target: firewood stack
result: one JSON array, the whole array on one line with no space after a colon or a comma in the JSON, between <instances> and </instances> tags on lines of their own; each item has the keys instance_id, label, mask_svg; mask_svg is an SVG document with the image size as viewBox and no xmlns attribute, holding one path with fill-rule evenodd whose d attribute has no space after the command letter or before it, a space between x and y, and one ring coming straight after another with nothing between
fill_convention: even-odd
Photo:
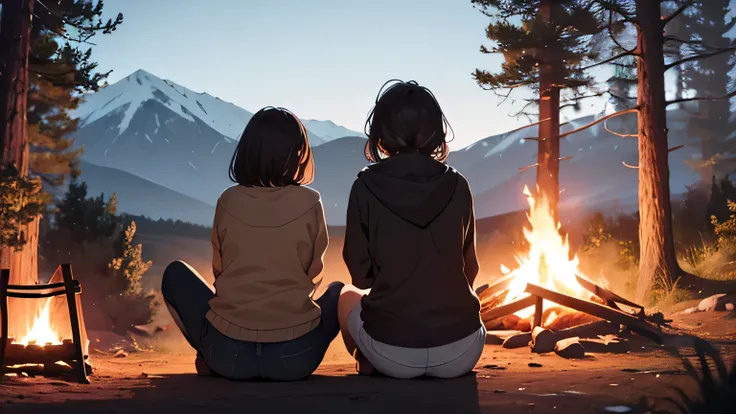
<instances>
[{"instance_id":1,"label":"firewood stack","mask_svg":"<svg viewBox=\"0 0 736 414\"><path fill-rule=\"evenodd\" d=\"M506 348L514 348L530 346L533 352L542 353L554 352L566 358L584 358L587 344L592 349L599 341L616 342L610 338L632 332L648 338L658 344L662 344L663 336L660 326L668 324L661 314L646 315L643 307L627 300L579 276L577 280L580 285L591 293L590 301L582 300L529 283L525 290L529 295L502 305L508 294L507 288L513 278L507 276L491 286L487 285L479 287L476 291L481 303L481 317L488 332L486 344L502 345ZM536 307L534 317L525 319L518 317L515 313L532 306ZM619 304L635 309L633 314L622 311ZM543 326L543 321L547 321L553 311L556 317ZM544 301L556 304L544 310ZM581 338L592 338L593 342Z\"/></svg>"}]
</instances>

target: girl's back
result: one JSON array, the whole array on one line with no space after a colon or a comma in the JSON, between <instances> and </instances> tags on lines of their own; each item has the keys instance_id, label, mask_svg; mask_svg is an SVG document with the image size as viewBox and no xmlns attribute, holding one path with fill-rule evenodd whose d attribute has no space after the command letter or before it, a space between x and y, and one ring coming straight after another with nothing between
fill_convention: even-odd
<instances>
[{"instance_id":1,"label":"girl's back","mask_svg":"<svg viewBox=\"0 0 736 414\"><path fill-rule=\"evenodd\" d=\"M211 299L207 319L220 331L233 339L275 342L299 337L319 324L320 308L310 299L314 286L312 279L319 275L322 268L321 257L314 258L316 251L320 257L327 244L322 207L318 192L302 186L266 187L249 187L238 185L226 190L218 200L212 235L212 244L219 254L214 254L215 287L218 295Z\"/></svg>"},{"instance_id":2,"label":"girl's back","mask_svg":"<svg viewBox=\"0 0 736 414\"><path fill-rule=\"evenodd\" d=\"M416 153L394 156L361 172L353 187L348 214L348 222L344 254L346 263L353 276L353 283L360 288L371 288L371 293L362 299L362 313L365 330L376 340L397 346L413 348L427 348L447 344L467 336L479 328L479 302L470 287L478 270L473 244L474 235L472 198L466 180L453 169L423 154Z\"/></svg>"}]
</instances>

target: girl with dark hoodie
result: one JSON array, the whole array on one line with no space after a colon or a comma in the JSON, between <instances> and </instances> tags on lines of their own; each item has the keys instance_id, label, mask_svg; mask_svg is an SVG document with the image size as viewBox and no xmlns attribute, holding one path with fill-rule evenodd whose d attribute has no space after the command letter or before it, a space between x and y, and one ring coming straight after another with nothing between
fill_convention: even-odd
<instances>
[{"instance_id":1,"label":"girl with dark hoodie","mask_svg":"<svg viewBox=\"0 0 736 414\"><path fill-rule=\"evenodd\" d=\"M198 352L195 364L200 374L215 374L233 379L297 380L309 376L321 363L328 346L338 333L337 304L343 283L332 283L318 300L312 297L320 283L324 252L328 245L328 235L319 193L305 186L312 181L314 166L306 130L295 115L283 108L266 107L256 113L248 123L236 148L229 169L230 179L238 184L225 190L217 201L212 234L214 289L194 269L180 261L170 264L163 274L162 293L173 318L192 347Z\"/></svg>"},{"instance_id":2,"label":"girl with dark hoodie","mask_svg":"<svg viewBox=\"0 0 736 414\"><path fill-rule=\"evenodd\" d=\"M414 82L390 81L385 85L393 84L381 93L366 123L367 142L365 148L366 158L373 164L360 172L352 188L349 200L343 256L354 284L343 289L338 307L340 327L348 351L356 357L359 373L369 373L374 369L380 373L394 378L412 378L423 376L450 378L464 375L473 369L482 354L486 333L479 314L480 306L472 286L479 268L475 252L475 223L472 197L468 183L462 175L444 163L448 153L446 137L448 125L440 106L430 91Z\"/></svg>"}]
</instances>

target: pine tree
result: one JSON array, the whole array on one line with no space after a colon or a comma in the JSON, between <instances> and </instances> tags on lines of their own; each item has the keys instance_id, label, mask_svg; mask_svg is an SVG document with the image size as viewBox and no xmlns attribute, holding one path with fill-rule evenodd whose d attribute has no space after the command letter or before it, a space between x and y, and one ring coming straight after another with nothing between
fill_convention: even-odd
<instances>
[{"instance_id":1,"label":"pine tree","mask_svg":"<svg viewBox=\"0 0 736 414\"><path fill-rule=\"evenodd\" d=\"M591 80L581 69L582 63L587 59L595 58L597 54L586 47L586 38L600 31L599 21L582 2L571 0L471 0L492 20L486 30L486 37L497 44L492 49L481 45L481 53L502 53L505 59L500 74L477 69L473 75L480 87L498 92L507 91L501 95L507 97L516 88L530 88L539 94L539 98L528 102L539 106L539 123L537 169L537 187L541 194L547 197L556 218L559 193L560 129L560 106L576 105L582 91L591 85ZM561 102L561 90L570 90L573 94L572 105Z\"/></svg>"},{"instance_id":2,"label":"pine tree","mask_svg":"<svg viewBox=\"0 0 736 414\"><path fill-rule=\"evenodd\" d=\"M686 63L700 60L722 54L733 53L736 47L733 42L724 47L713 47L691 38L679 39L671 35L665 35L668 25L679 16L692 10L697 1L689 0L674 1L658 0L591 0L602 13L615 14L620 21L634 24L637 35L637 47L598 63L603 64L615 61L624 56L634 56L637 60L637 95L639 163L637 167L639 174L640 252L640 275L637 283L636 300L645 300L658 280L671 287L679 277L684 276L686 285L692 275L685 274L678 265L675 253L670 196L667 136L668 132L666 111L667 105L703 100L711 101L735 96L736 92L705 97L679 98L667 101L665 95L665 72ZM665 63L665 45L670 42L688 44L691 53L686 57ZM672 6L672 12L663 15L663 5Z\"/></svg>"},{"instance_id":3,"label":"pine tree","mask_svg":"<svg viewBox=\"0 0 736 414\"><path fill-rule=\"evenodd\" d=\"M142 260L142 244L132 244L136 231L136 225L133 220L125 230L118 245L121 255L110 262L108 266L113 270L110 289L113 294L108 296L105 302L105 309L113 323L113 331L122 335L136 326L150 323L154 314L154 310L159 305L154 294L144 292L140 282L144 273L152 266L152 262Z\"/></svg>"},{"instance_id":4,"label":"pine tree","mask_svg":"<svg viewBox=\"0 0 736 414\"><path fill-rule=\"evenodd\" d=\"M731 121L730 103L728 99L694 102L691 109L692 115L689 125L689 134L699 140L702 154L701 172L704 181L709 180L713 174L718 178L724 178L733 168L723 156L734 148L726 148L734 141L728 142L727 138L736 132L736 120ZM731 5L729 0L709 0L696 3L688 17L692 41L699 43L696 48L706 45L710 49L716 50L729 47L731 41L729 33L736 25L736 17L731 16ZM736 59L732 53L724 53L705 59L692 62L685 67L685 86L703 96L719 96L727 94L732 79L728 76L733 70ZM689 45L685 44L684 49L690 49Z\"/></svg>"},{"instance_id":5,"label":"pine tree","mask_svg":"<svg viewBox=\"0 0 736 414\"><path fill-rule=\"evenodd\" d=\"M89 43L89 39L99 33L111 33L122 21L122 14L114 20L102 21L103 2L87 0L57 0L53 1L31 0L14 1L3 3L0 37L0 60L3 66L0 72L0 125L4 125L0 140L0 147L2 151L0 188L3 194L0 207L0 267L10 268L12 284L31 284L37 281L37 267L39 215L50 198L38 189L41 180L52 185L61 184L66 174L72 171L80 151L70 150L73 143L67 135L76 128L76 122L68 117L68 111L75 108L78 102L77 93L96 89L107 74L95 73L96 63L91 62L91 50L72 46Z\"/></svg>"},{"instance_id":6,"label":"pine tree","mask_svg":"<svg viewBox=\"0 0 736 414\"><path fill-rule=\"evenodd\" d=\"M74 141L70 136L77 128L79 122L68 114L78 106L80 93L97 90L111 72L96 72L97 64L91 60L92 49L79 47L89 45L91 40L96 34L108 34L114 31L122 21L122 15L118 14L115 20L104 21L102 17L104 1L76 0L59 0L49 1L37 0L38 4L31 34L30 81L28 119L31 148L30 169L33 174L41 177L47 185L57 186L63 183L66 177L77 174L77 164L82 152L82 148L74 148Z\"/></svg>"},{"instance_id":7,"label":"pine tree","mask_svg":"<svg viewBox=\"0 0 736 414\"><path fill-rule=\"evenodd\" d=\"M39 182L28 175L28 142L26 117L29 73L28 69L29 61L31 23L34 13L35 0L17 0L2 4L2 17L0 25L0 195L0 243L0 268L10 269L10 283L15 284L33 284L37 279L36 261L38 228L38 214L44 202L39 197Z\"/></svg>"},{"instance_id":8,"label":"pine tree","mask_svg":"<svg viewBox=\"0 0 736 414\"><path fill-rule=\"evenodd\" d=\"M142 245L133 243L136 230L135 223L126 224L126 220L116 214L117 198L114 192L107 200L104 195L89 197L85 183L73 180L57 207L40 249L41 255L52 264L65 261L74 263L77 275L85 290L83 297L86 313L85 318L87 326L93 329L111 330L123 335L134 326L149 323L155 312L158 303L153 295L143 291L140 281L142 276L151 267L151 262L142 260Z\"/></svg>"}]
</instances>

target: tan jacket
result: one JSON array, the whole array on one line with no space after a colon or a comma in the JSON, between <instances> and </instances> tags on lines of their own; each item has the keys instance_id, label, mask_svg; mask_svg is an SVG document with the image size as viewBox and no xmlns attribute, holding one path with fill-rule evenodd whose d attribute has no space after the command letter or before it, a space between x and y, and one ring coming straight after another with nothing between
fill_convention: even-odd
<instances>
[{"instance_id":1,"label":"tan jacket","mask_svg":"<svg viewBox=\"0 0 736 414\"><path fill-rule=\"evenodd\" d=\"M321 281L320 274L323 268L323 255L329 243L323 209L318 192L303 186L267 187L246 187L237 185L226 189L218 199L212 233L213 261L216 295L211 299L207 318L219 332L234 339L255 342L279 342L297 338L311 331L320 324L321 310L311 297Z\"/></svg>"}]
</instances>

